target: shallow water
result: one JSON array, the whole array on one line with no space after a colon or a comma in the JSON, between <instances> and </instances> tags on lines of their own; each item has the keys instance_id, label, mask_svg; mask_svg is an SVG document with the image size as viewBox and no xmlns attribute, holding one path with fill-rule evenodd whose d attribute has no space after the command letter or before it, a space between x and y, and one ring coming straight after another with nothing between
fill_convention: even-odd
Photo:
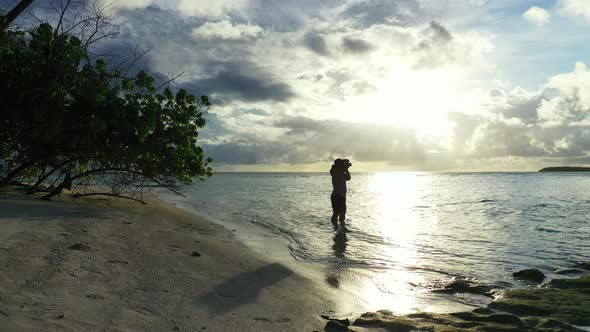
<instances>
[{"instance_id":1,"label":"shallow water","mask_svg":"<svg viewBox=\"0 0 590 332\"><path fill-rule=\"evenodd\" d=\"M538 268L550 275L554 268L571 266L572 261L590 260L590 174L578 173L389 173L355 174L349 183L347 225L349 232L336 232L330 222L331 210L329 197L331 190L330 174L308 173L220 173L204 183L198 183L186 190L186 198L166 197L186 208L197 211L221 222L230 222L255 229L261 226L275 234L280 234L291 255L300 261L316 263L323 267L328 285L349 290L362 298L366 309L387 308L401 313L419 310L436 310L436 300L442 296L430 294L429 289L454 277L468 278L500 287L519 287L524 286L511 278L511 273L522 268ZM446 296L444 300L479 306L487 300L467 295Z\"/></svg>"}]
</instances>

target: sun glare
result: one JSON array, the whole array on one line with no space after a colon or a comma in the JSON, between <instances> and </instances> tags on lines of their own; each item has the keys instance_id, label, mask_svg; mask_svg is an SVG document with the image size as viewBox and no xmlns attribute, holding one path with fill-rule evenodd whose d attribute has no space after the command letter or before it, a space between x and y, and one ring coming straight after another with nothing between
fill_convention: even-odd
<instances>
[{"instance_id":1,"label":"sun glare","mask_svg":"<svg viewBox=\"0 0 590 332\"><path fill-rule=\"evenodd\" d=\"M429 177L420 176L421 173L407 172L393 172L391 173L379 173L372 178L370 188L375 194L377 199L376 212L377 230L384 242L389 243L384 254L388 259L391 265L387 266L387 271L379 274L370 280L366 280L362 288L364 297L372 307L386 307L400 314L415 311L418 305L416 298L416 291L411 284L423 282L413 271L406 269L410 266L419 266L416 244L416 238L420 228L420 221L416 208L425 204L422 196L429 186ZM383 262L374 262L379 266Z\"/></svg>"}]
</instances>

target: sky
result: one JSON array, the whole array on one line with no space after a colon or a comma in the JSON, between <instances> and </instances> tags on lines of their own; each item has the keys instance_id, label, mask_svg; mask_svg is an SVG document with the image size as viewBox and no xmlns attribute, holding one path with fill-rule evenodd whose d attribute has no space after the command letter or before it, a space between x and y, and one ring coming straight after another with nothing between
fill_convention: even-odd
<instances>
[{"instance_id":1,"label":"sky","mask_svg":"<svg viewBox=\"0 0 590 332\"><path fill-rule=\"evenodd\" d=\"M116 50L137 43L150 51L140 64L148 69L168 75L182 74L174 85L196 95L208 95L214 104L207 114L208 123L199 138L206 153L215 160L213 166L218 171L325 171L336 157L350 158L356 171L533 171L545 166L590 165L590 50L590 1L586 0L276 0L130 0L122 1L98 0L109 5L120 30L119 36L100 45L104 50ZM39 1L31 10L43 11Z\"/></svg>"}]
</instances>

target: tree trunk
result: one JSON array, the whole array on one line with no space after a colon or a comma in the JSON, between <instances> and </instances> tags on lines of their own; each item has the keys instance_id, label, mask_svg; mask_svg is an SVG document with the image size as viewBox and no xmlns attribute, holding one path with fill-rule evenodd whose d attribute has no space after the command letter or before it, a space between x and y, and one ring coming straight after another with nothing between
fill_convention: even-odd
<instances>
[{"instance_id":1,"label":"tree trunk","mask_svg":"<svg viewBox=\"0 0 590 332\"><path fill-rule=\"evenodd\" d=\"M36 192L41 184L49 177L53 174L63 166L63 164L56 167L49 172L41 175L38 180L27 192L27 194L32 194Z\"/></svg>"},{"instance_id":2,"label":"tree trunk","mask_svg":"<svg viewBox=\"0 0 590 332\"><path fill-rule=\"evenodd\" d=\"M53 197L61 193L63 190L65 184L65 180L61 182L56 188L46 195L41 197L41 198L45 200L49 200Z\"/></svg>"},{"instance_id":3,"label":"tree trunk","mask_svg":"<svg viewBox=\"0 0 590 332\"><path fill-rule=\"evenodd\" d=\"M12 171L5 177L0 181L0 187L5 186L11 183L14 178L15 178L23 171L28 167L32 165L32 163L24 163Z\"/></svg>"},{"instance_id":4,"label":"tree trunk","mask_svg":"<svg viewBox=\"0 0 590 332\"><path fill-rule=\"evenodd\" d=\"M7 19L7 24L9 25L30 5L31 5L34 0L22 0L6 15Z\"/></svg>"}]
</instances>

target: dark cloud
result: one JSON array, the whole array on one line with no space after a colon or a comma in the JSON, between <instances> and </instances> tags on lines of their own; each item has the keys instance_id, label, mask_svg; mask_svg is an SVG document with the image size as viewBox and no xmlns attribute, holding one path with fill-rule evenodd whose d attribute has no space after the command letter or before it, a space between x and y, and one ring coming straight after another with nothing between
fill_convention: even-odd
<instances>
[{"instance_id":1,"label":"dark cloud","mask_svg":"<svg viewBox=\"0 0 590 332\"><path fill-rule=\"evenodd\" d=\"M431 21L428 27L422 32L418 43L414 46L413 50L416 55L414 67L416 69L431 69L449 64L454 62L458 59L455 53L457 45L453 45L453 37L449 31L439 23L435 21Z\"/></svg>"},{"instance_id":2,"label":"dark cloud","mask_svg":"<svg viewBox=\"0 0 590 332\"><path fill-rule=\"evenodd\" d=\"M303 45L310 50L320 55L326 56L330 54L327 44L323 36L316 33L311 33L311 32L304 35L303 40Z\"/></svg>"},{"instance_id":3,"label":"dark cloud","mask_svg":"<svg viewBox=\"0 0 590 332\"><path fill-rule=\"evenodd\" d=\"M225 103L236 99L249 102L262 101L275 101L284 102L296 95L287 84L276 82L264 75L251 75L243 73L239 71L223 70L213 77L204 79L195 80L181 85L189 91L199 91L199 93L213 96L213 103Z\"/></svg>"},{"instance_id":4,"label":"dark cloud","mask_svg":"<svg viewBox=\"0 0 590 332\"><path fill-rule=\"evenodd\" d=\"M430 27L432 34L432 39L438 41L443 42L447 42L451 40L452 36L450 32L443 26L439 23L435 21L431 21L430 23Z\"/></svg>"},{"instance_id":5,"label":"dark cloud","mask_svg":"<svg viewBox=\"0 0 590 332\"><path fill-rule=\"evenodd\" d=\"M192 30L204 23L203 19L180 16L178 12L151 6L146 8L120 11L121 31L117 44L104 43L103 51L121 50L127 44L133 45L139 41L146 48L150 50L141 66L173 76L184 72L189 74L179 86L196 95L210 95L215 104L220 105L232 101L256 102L261 101L287 101L295 95L289 85L278 80L257 65L261 60L247 48L239 45L245 41L225 40L195 40L191 34Z\"/></svg>"},{"instance_id":6,"label":"dark cloud","mask_svg":"<svg viewBox=\"0 0 590 332\"><path fill-rule=\"evenodd\" d=\"M202 145L206 155L214 160L214 164L236 164L247 165L273 163L272 161L278 158L273 158L278 151L279 150L277 146L254 144L244 144L233 142L225 143L213 145L206 144Z\"/></svg>"},{"instance_id":7,"label":"dark cloud","mask_svg":"<svg viewBox=\"0 0 590 332\"><path fill-rule=\"evenodd\" d=\"M230 164L276 164L280 163L297 164L313 163L332 159L333 155L348 156L359 161L368 162L387 161L393 165L412 165L420 168L424 163L424 148L419 142L413 130L372 124L363 124L334 120L316 120L304 117L289 117L274 121L274 127L282 128L286 130L284 135L273 141L268 140L263 137L252 137L250 141L233 142L222 142L218 144L208 144L204 150L215 159L217 163Z\"/></svg>"},{"instance_id":8,"label":"dark cloud","mask_svg":"<svg viewBox=\"0 0 590 332\"><path fill-rule=\"evenodd\" d=\"M344 37L342 41L342 45L344 49L347 53L356 53L354 54L364 53L369 51L372 49L372 45L369 43L361 39L357 39L349 37Z\"/></svg>"}]
</instances>

